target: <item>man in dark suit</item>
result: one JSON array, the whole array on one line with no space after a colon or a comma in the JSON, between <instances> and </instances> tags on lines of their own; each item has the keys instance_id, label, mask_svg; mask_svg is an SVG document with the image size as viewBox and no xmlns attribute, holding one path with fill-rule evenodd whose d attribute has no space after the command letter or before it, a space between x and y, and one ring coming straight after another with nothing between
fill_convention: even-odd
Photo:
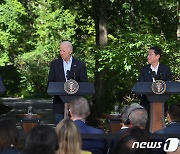
<instances>
[{"instance_id":1,"label":"man in dark suit","mask_svg":"<svg viewBox=\"0 0 180 154\"><path fill-rule=\"evenodd\" d=\"M170 135L174 134L175 135L180 135L180 104L174 104L170 105L170 106L167 112L167 114L168 125L166 125L166 127L162 129L155 132L155 134ZM152 141L157 142L163 142L163 146L159 149L153 149L153 154L165 154L164 149L163 151L164 144L166 139L155 139ZM179 154L180 152L180 142L179 140L179 145L177 150L173 153L176 154L176 153Z\"/></svg>"},{"instance_id":2,"label":"man in dark suit","mask_svg":"<svg viewBox=\"0 0 180 154\"><path fill-rule=\"evenodd\" d=\"M162 64L160 64L160 59L162 52L158 47L151 47L149 50L147 58L147 60L149 64L143 67L140 74L138 81L139 82L152 82L156 80L171 81L172 81L172 75L169 66ZM145 96L142 96L140 104L145 108L148 110L149 110L149 102Z\"/></svg>"},{"instance_id":3,"label":"man in dark suit","mask_svg":"<svg viewBox=\"0 0 180 154\"><path fill-rule=\"evenodd\" d=\"M78 82L87 82L88 80L87 76L87 72L86 68L85 63L72 57L73 48L72 44L68 41L63 41L60 45L60 56L62 57L51 62L50 70L48 78L48 82L66 82L67 80L72 79L76 80ZM64 118L64 103L59 96L55 95L57 96L53 96L53 111L55 114L55 122L56 124L61 120Z\"/></svg>"},{"instance_id":4,"label":"man in dark suit","mask_svg":"<svg viewBox=\"0 0 180 154\"><path fill-rule=\"evenodd\" d=\"M71 118L75 123L79 129L81 134L104 134L104 131L100 129L90 126L89 127L86 123L86 119L89 115L90 114L89 105L86 99L82 97L80 97L78 98L73 100L70 104L70 112ZM106 152L106 143L104 139L95 139L91 138L93 139L83 139L82 142L82 149L85 150L90 151L94 154L105 154Z\"/></svg>"},{"instance_id":5,"label":"man in dark suit","mask_svg":"<svg viewBox=\"0 0 180 154\"><path fill-rule=\"evenodd\" d=\"M180 134L180 104L172 104L169 108L167 112L167 119L169 124L164 128L154 133L159 134Z\"/></svg>"}]
</instances>

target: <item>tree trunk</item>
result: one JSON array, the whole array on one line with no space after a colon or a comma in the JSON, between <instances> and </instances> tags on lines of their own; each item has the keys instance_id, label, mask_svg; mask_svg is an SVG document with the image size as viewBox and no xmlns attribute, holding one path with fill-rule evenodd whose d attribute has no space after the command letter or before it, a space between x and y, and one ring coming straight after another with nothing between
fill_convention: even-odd
<instances>
[{"instance_id":1,"label":"tree trunk","mask_svg":"<svg viewBox=\"0 0 180 154\"><path fill-rule=\"evenodd\" d=\"M131 4L130 13L130 25L133 29L135 25L135 11L134 13L135 9L135 0L131 0Z\"/></svg>"},{"instance_id":2,"label":"tree trunk","mask_svg":"<svg viewBox=\"0 0 180 154\"><path fill-rule=\"evenodd\" d=\"M178 20L177 33L177 39L179 42L180 38L180 14L179 9L180 11L180 5L178 0L177 5L177 12Z\"/></svg>"},{"instance_id":3,"label":"tree trunk","mask_svg":"<svg viewBox=\"0 0 180 154\"><path fill-rule=\"evenodd\" d=\"M96 0L93 0L94 15L96 31L96 45L101 49L102 49L106 46L108 42L107 33L107 0L100 0L98 4ZM99 102L103 93L104 82L102 78L104 73L104 71L100 71L99 73L98 69L100 68L99 59L100 58L99 55L101 55L97 53L95 59L95 88L96 92L95 94L95 98L94 98L96 102Z\"/></svg>"}]
</instances>

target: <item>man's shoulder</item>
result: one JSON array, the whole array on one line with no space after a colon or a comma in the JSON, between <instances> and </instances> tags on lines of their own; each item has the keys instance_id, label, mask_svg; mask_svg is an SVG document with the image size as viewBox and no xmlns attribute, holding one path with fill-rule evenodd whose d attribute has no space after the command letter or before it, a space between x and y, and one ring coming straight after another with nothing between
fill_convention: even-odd
<instances>
[{"instance_id":1,"label":"man's shoulder","mask_svg":"<svg viewBox=\"0 0 180 154\"><path fill-rule=\"evenodd\" d=\"M88 126L87 124L87 126L91 132L92 133L100 133L100 134L105 132L102 130L103 129L92 127L94 126Z\"/></svg>"},{"instance_id":2,"label":"man's shoulder","mask_svg":"<svg viewBox=\"0 0 180 154\"><path fill-rule=\"evenodd\" d=\"M179 129L180 131L180 123L171 123L173 124L169 124L167 127L160 130L154 133L159 134L180 134Z\"/></svg>"},{"instance_id":3,"label":"man's shoulder","mask_svg":"<svg viewBox=\"0 0 180 154\"><path fill-rule=\"evenodd\" d=\"M54 60L50 63L56 63L62 61L62 59L60 58L58 58Z\"/></svg>"},{"instance_id":4,"label":"man's shoulder","mask_svg":"<svg viewBox=\"0 0 180 154\"><path fill-rule=\"evenodd\" d=\"M149 69L150 68L150 64L146 64L148 65L145 65L141 68L144 69Z\"/></svg>"},{"instance_id":5,"label":"man's shoulder","mask_svg":"<svg viewBox=\"0 0 180 154\"><path fill-rule=\"evenodd\" d=\"M159 67L164 68L169 68L169 66L165 64L159 64Z\"/></svg>"},{"instance_id":6,"label":"man's shoulder","mask_svg":"<svg viewBox=\"0 0 180 154\"><path fill-rule=\"evenodd\" d=\"M74 64L75 63L80 64L84 64L84 62L83 61L73 57Z\"/></svg>"}]
</instances>

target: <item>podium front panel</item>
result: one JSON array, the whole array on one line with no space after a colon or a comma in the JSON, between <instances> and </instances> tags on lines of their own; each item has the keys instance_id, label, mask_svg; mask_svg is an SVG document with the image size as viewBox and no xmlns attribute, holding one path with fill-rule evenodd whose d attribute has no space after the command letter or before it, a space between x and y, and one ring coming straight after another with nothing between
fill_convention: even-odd
<instances>
[{"instance_id":1,"label":"podium front panel","mask_svg":"<svg viewBox=\"0 0 180 154\"><path fill-rule=\"evenodd\" d=\"M68 96L76 96L91 95L95 93L94 85L93 83L85 82L81 82L77 83L79 84L79 89L77 93L72 95L71 94L67 94L64 90L64 82L49 82L47 93L50 95Z\"/></svg>"}]
</instances>

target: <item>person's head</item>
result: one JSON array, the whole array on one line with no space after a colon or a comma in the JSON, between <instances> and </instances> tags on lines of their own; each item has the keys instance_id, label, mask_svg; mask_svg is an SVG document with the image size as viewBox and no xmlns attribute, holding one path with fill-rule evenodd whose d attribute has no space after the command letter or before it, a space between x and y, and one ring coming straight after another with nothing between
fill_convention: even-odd
<instances>
[{"instance_id":1,"label":"person's head","mask_svg":"<svg viewBox=\"0 0 180 154\"><path fill-rule=\"evenodd\" d=\"M160 57L162 53L161 49L155 46L153 48L152 46L149 50L147 58L149 64L154 65L152 64L157 64L159 62L160 58Z\"/></svg>"},{"instance_id":2,"label":"person's head","mask_svg":"<svg viewBox=\"0 0 180 154\"><path fill-rule=\"evenodd\" d=\"M82 97L78 97L80 98L77 98L71 101L73 102L70 103L70 107L69 107L72 120L84 120L89 116L90 112L88 101L84 98Z\"/></svg>"},{"instance_id":3,"label":"person's head","mask_svg":"<svg viewBox=\"0 0 180 154\"><path fill-rule=\"evenodd\" d=\"M151 152L146 148L147 149L133 148L133 143L136 142L140 142L149 141L148 132L145 130L141 129L138 127L132 127L134 128L129 128L121 135L119 140L114 150L115 153L118 154L140 154L138 153L143 154L147 154Z\"/></svg>"},{"instance_id":4,"label":"person's head","mask_svg":"<svg viewBox=\"0 0 180 154\"><path fill-rule=\"evenodd\" d=\"M127 122L128 114L127 110L129 106L128 105L124 105L126 106L123 106L120 112L120 120L124 126L128 126L130 124L128 123Z\"/></svg>"},{"instance_id":5,"label":"person's head","mask_svg":"<svg viewBox=\"0 0 180 154\"><path fill-rule=\"evenodd\" d=\"M146 110L140 105L136 103L134 103L130 105L127 110L128 115L127 118L127 124L129 121L129 127L139 126L137 127L144 129L145 129L148 119L148 115Z\"/></svg>"},{"instance_id":6,"label":"person's head","mask_svg":"<svg viewBox=\"0 0 180 154\"><path fill-rule=\"evenodd\" d=\"M64 119L60 121L56 127L56 132L58 137L59 143L59 149L57 153L60 154L79 154L82 147L81 136L79 131L77 127L73 121L69 119Z\"/></svg>"},{"instance_id":7,"label":"person's head","mask_svg":"<svg viewBox=\"0 0 180 154\"><path fill-rule=\"evenodd\" d=\"M28 133L25 140L25 149L27 149L32 146L38 145L42 145L43 147L43 145L47 146L54 151L56 151L58 148L58 141L57 136L55 130L51 127L47 125L39 125L39 126L32 128Z\"/></svg>"},{"instance_id":8,"label":"person's head","mask_svg":"<svg viewBox=\"0 0 180 154\"><path fill-rule=\"evenodd\" d=\"M18 146L18 142L19 136L18 131L16 127L16 125L14 121L9 119L2 119L4 120L0 120L0 149L3 150L3 149L7 149L13 146L17 147Z\"/></svg>"},{"instance_id":9,"label":"person's head","mask_svg":"<svg viewBox=\"0 0 180 154\"><path fill-rule=\"evenodd\" d=\"M60 55L63 60L68 61L69 61L70 58L73 50L73 48L72 44L68 41L64 41L60 43Z\"/></svg>"},{"instance_id":10,"label":"person's head","mask_svg":"<svg viewBox=\"0 0 180 154\"><path fill-rule=\"evenodd\" d=\"M180 104L174 104L170 105L170 106L167 112L167 116L168 122L180 122Z\"/></svg>"}]
</instances>

